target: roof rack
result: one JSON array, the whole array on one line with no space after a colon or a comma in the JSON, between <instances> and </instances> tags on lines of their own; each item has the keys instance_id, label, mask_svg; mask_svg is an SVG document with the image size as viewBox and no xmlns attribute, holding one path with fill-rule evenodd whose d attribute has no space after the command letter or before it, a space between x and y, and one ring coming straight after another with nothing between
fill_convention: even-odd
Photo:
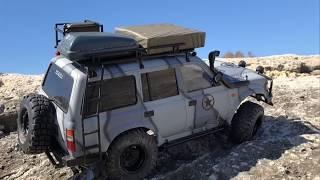
<instances>
[{"instance_id":1,"label":"roof rack","mask_svg":"<svg viewBox=\"0 0 320 180\"><path fill-rule=\"evenodd\" d=\"M182 44L173 44L169 45L166 45L157 47L153 47L154 49L158 48L162 48L164 47L174 49L170 52L166 52L158 54L152 54L154 55L147 54L146 50L145 48L141 48L130 50L127 51L132 55L130 56L122 56L118 58L113 58L119 53L121 53L121 51L115 51L111 53L98 55L89 55L87 56L87 60L79 61L73 61L76 63L85 67L89 67L91 65L99 65L97 66L125 63L132 62L136 62L140 65L139 66L140 69L144 69L144 65L143 62L148 59L170 55L180 54L184 54L185 57L187 62L190 62L190 55L193 56L197 53L193 53L194 49L183 50L179 50L179 46L184 45Z\"/></svg>"},{"instance_id":2,"label":"roof rack","mask_svg":"<svg viewBox=\"0 0 320 180\"><path fill-rule=\"evenodd\" d=\"M88 20L84 20L84 22L76 23L59 23L55 25L56 37L56 47L59 52L71 60L88 67L89 65L123 63L135 61L140 65L140 68L144 68L143 61L150 58L158 57L176 54L185 54L186 61L190 61L189 56L194 54L193 52L195 48L204 46L205 33L200 31L185 28L173 25L165 24L140 26L124 28L116 30L116 33L103 33L103 25L93 21ZM131 34L143 34L146 33L141 40ZM71 32L89 32L87 33L67 34ZM66 35L71 36L71 38L65 38ZM85 47L81 45L85 43Z\"/></svg>"},{"instance_id":3,"label":"roof rack","mask_svg":"<svg viewBox=\"0 0 320 180\"><path fill-rule=\"evenodd\" d=\"M103 25L98 23L94 21L88 20L84 20L83 22L71 23L70 22L60 23L55 24L55 37L55 48L57 48L58 44L65 35L71 32L103 32Z\"/></svg>"}]
</instances>

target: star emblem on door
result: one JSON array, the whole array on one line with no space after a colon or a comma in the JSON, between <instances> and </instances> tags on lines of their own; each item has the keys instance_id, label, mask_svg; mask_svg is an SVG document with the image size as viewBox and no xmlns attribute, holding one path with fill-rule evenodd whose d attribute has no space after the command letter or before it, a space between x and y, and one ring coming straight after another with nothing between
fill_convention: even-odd
<instances>
[{"instance_id":1,"label":"star emblem on door","mask_svg":"<svg viewBox=\"0 0 320 180\"><path fill-rule=\"evenodd\" d=\"M211 95L205 95L202 100L202 105L203 109L208 110L213 107L214 103L214 97Z\"/></svg>"}]
</instances>

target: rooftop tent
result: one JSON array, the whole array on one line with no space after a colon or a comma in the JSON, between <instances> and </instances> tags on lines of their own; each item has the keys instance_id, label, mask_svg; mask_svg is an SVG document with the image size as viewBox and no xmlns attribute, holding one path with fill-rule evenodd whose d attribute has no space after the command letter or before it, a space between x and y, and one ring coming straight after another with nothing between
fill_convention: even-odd
<instances>
[{"instance_id":1,"label":"rooftop tent","mask_svg":"<svg viewBox=\"0 0 320 180\"><path fill-rule=\"evenodd\" d=\"M77 61L87 59L94 56L112 56L127 55L131 52L139 48L138 43L132 38L117 34L101 32L73 32L69 33L62 39L57 48L58 52L71 60Z\"/></svg>"},{"instance_id":2,"label":"rooftop tent","mask_svg":"<svg viewBox=\"0 0 320 180\"><path fill-rule=\"evenodd\" d=\"M175 25L169 24L154 24L150 25L136 26L124 27L120 27L115 29L117 34L125 35L131 37L137 41L142 47L146 48L147 53L151 55L152 54L157 54L169 52L172 52L173 48L178 48L178 50L192 50L196 48L203 47L205 44L205 32L203 32Z\"/></svg>"}]
</instances>

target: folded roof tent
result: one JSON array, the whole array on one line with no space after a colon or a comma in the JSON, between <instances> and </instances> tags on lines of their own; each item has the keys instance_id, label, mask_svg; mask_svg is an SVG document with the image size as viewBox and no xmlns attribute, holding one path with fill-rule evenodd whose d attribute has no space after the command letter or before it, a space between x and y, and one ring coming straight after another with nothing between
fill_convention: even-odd
<instances>
[{"instance_id":1,"label":"folded roof tent","mask_svg":"<svg viewBox=\"0 0 320 180\"><path fill-rule=\"evenodd\" d=\"M116 33L128 36L133 38L144 48L145 48L148 54L158 54L175 51L192 50L196 48L203 47L205 44L205 32L200 31L187 28L171 24L152 24L150 25L135 26L125 27L119 27L115 29Z\"/></svg>"}]
</instances>

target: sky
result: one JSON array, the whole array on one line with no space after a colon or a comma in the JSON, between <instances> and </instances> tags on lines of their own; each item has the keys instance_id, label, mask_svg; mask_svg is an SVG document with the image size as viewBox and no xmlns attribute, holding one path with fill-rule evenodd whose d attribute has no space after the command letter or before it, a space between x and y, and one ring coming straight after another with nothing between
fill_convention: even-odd
<instances>
[{"instance_id":1,"label":"sky","mask_svg":"<svg viewBox=\"0 0 320 180\"><path fill-rule=\"evenodd\" d=\"M78 0L57 0L53 1L33 0L24 1L12 0L0 0L0 72L7 73L40 74L45 72L51 58L55 55L54 42L54 24L60 22L73 22L88 19L103 23L105 31L112 32L114 27L160 23L171 23L188 27L206 32L206 43L204 48L197 49L198 55L202 58L207 58L207 54L212 50L218 49L223 54L228 51L235 51L239 50L245 53L250 51L257 56L262 56L284 54L298 54L303 55L320 54L319 45L320 40L319 33L320 0L267 0L263 1L251 0L195 0L191 1L185 0L161 0L157 1L145 0L92 0L88 1Z\"/></svg>"}]
</instances>

